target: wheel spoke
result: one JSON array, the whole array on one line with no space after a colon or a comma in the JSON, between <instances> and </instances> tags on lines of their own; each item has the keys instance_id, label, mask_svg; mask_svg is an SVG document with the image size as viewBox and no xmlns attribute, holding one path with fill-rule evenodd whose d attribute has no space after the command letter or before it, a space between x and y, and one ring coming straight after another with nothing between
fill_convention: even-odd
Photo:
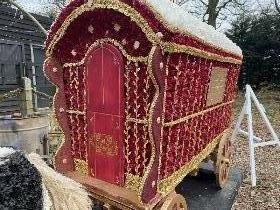
<instances>
[{"instance_id":1,"label":"wheel spoke","mask_svg":"<svg viewBox=\"0 0 280 210\"><path fill-rule=\"evenodd\" d=\"M222 175L223 179L223 182L225 180L226 176L226 167L227 166L223 165Z\"/></svg>"},{"instance_id":2,"label":"wheel spoke","mask_svg":"<svg viewBox=\"0 0 280 210\"><path fill-rule=\"evenodd\" d=\"M229 167L226 167L226 174L228 177L229 171Z\"/></svg>"},{"instance_id":3,"label":"wheel spoke","mask_svg":"<svg viewBox=\"0 0 280 210\"><path fill-rule=\"evenodd\" d=\"M217 184L222 188L225 184L228 178L230 164L231 152L231 144L226 136L223 136L220 142L217 153L216 166L216 170Z\"/></svg>"},{"instance_id":4,"label":"wheel spoke","mask_svg":"<svg viewBox=\"0 0 280 210\"><path fill-rule=\"evenodd\" d=\"M185 199L182 195L176 194L175 192L171 194L167 197L167 198L163 204L160 209L163 210L184 210L188 209L188 207Z\"/></svg>"}]
</instances>

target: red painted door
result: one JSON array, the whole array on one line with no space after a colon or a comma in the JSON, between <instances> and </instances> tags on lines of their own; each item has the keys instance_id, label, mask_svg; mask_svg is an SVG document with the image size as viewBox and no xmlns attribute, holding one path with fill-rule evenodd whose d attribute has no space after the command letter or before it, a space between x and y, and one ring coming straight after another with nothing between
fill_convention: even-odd
<instances>
[{"instance_id":1,"label":"red painted door","mask_svg":"<svg viewBox=\"0 0 280 210\"><path fill-rule=\"evenodd\" d=\"M87 113L89 137L89 150L88 154L90 171L93 177L118 185L123 185L124 180L123 163L123 141L124 118L123 100L124 96L123 75L123 62L121 52L113 46L108 44L104 44L92 51L88 58L87 65L87 78L88 96Z\"/></svg>"}]
</instances>

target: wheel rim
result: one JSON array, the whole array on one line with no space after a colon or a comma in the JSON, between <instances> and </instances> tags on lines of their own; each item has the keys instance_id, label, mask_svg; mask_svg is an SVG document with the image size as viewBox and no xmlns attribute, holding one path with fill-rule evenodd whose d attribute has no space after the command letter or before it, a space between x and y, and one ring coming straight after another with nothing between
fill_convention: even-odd
<instances>
[{"instance_id":1,"label":"wheel rim","mask_svg":"<svg viewBox=\"0 0 280 210\"><path fill-rule=\"evenodd\" d=\"M229 173L230 164L231 152L231 144L229 140L228 142L227 135L224 135L221 140L219 146L216 164L216 169L217 185L221 188L223 188L226 183L228 179Z\"/></svg>"},{"instance_id":2,"label":"wheel rim","mask_svg":"<svg viewBox=\"0 0 280 210\"><path fill-rule=\"evenodd\" d=\"M184 210L185 209L184 204L180 202L181 203L175 203L172 208L172 210Z\"/></svg>"},{"instance_id":3,"label":"wheel rim","mask_svg":"<svg viewBox=\"0 0 280 210\"><path fill-rule=\"evenodd\" d=\"M168 196L168 197L164 203L161 208L163 210L183 210L188 209L185 198L181 195L174 193L172 193L172 194Z\"/></svg>"}]
</instances>

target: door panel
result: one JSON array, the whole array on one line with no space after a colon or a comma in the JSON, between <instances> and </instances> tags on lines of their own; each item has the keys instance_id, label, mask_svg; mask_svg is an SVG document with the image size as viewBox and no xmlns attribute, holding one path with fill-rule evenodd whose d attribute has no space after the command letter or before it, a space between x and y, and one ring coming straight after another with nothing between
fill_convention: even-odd
<instances>
[{"instance_id":1,"label":"door panel","mask_svg":"<svg viewBox=\"0 0 280 210\"><path fill-rule=\"evenodd\" d=\"M89 58L89 61L87 65L88 71L88 101L89 107L88 105L89 112L103 112L102 99L103 101L102 92L102 87L103 83L102 78L102 48L97 48L92 54Z\"/></svg>"},{"instance_id":2,"label":"door panel","mask_svg":"<svg viewBox=\"0 0 280 210\"><path fill-rule=\"evenodd\" d=\"M88 119L90 144L89 151L89 164L91 175L99 179L115 184L122 185L124 180L123 167L123 146L122 142L123 138L124 117L123 102L124 95L123 86L123 82L122 57L118 50L114 47L108 44L104 44L92 52L88 59L87 65L88 77L87 75L88 93L88 110L87 115Z\"/></svg>"},{"instance_id":3,"label":"door panel","mask_svg":"<svg viewBox=\"0 0 280 210\"><path fill-rule=\"evenodd\" d=\"M33 61L35 69L36 83L36 87L37 91L45 93L49 95L53 96L55 92L55 88L47 79L44 74L43 69L43 63L45 59L45 53L43 47L44 46L35 45L33 44L29 46L33 49L34 60ZM37 104L38 108L48 107L49 105L49 101L40 97L37 97ZM32 73L32 69L30 69L29 76L31 79L33 75ZM33 85L34 87L34 83L32 83ZM34 99L35 100L36 100L35 96Z\"/></svg>"},{"instance_id":4,"label":"door panel","mask_svg":"<svg viewBox=\"0 0 280 210\"><path fill-rule=\"evenodd\" d=\"M9 88L14 89L18 86L20 82L19 80L21 76L24 76L23 71L22 64L24 60L22 45L18 43L10 43L3 41L0 40L0 68L1 72L0 74L1 78L0 79L1 85L0 89L7 89Z\"/></svg>"},{"instance_id":5,"label":"door panel","mask_svg":"<svg viewBox=\"0 0 280 210\"><path fill-rule=\"evenodd\" d=\"M120 65L118 60L116 56L112 56L113 52L110 50L104 50L103 53L103 57L104 61L111 61L109 62L104 62L104 84L103 86L104 90L104 101L105 99L104 107L105 111L107 114L120 115L120 75L118 71L119 65Z\"/></svg>"}]
</instances>

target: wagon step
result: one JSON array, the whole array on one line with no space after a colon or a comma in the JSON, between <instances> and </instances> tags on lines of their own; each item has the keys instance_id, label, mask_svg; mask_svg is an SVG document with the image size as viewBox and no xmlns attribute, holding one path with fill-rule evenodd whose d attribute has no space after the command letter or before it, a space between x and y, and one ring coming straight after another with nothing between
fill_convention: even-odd
<instances>
[{"instance_id":1,"label":"wagon step","mask_svg":"<svg viewBox=\"0 0 280 210\"><path fill-rule=\"evenodd\" d=\"M65 174L65 175L83 185L87 190L91 198L101 204L102 208L100 209L113 210L119 209L124 210L152 210L150 209L157 210L184 210L188 209L187 204L185 199L182 195L178 194L174 191L165 197L159 196L154 199L148 204L140 203L138 198L137 193L125 188L114 185L104 181L100 180L87 176L82 176L74 172Z\"/></svg>"},{"instance_id":2,"label":"wagon step","mask_svg":"<svg viewBox=\"0 0 280 210\"><path fill-rule=\"evenodd\" d=\"M132 191L122 187L117 186L107 182L100 180L94 178L89 176L82 176L76 173L67 173L66 176L67 176L83 185L87 190L92 199L100 201L106 205L107 209L111 209L111 206L118 207L116 208L123 209L145 209L138 199L137 194L132 192Z\"/></svg>"}]
</instances>

